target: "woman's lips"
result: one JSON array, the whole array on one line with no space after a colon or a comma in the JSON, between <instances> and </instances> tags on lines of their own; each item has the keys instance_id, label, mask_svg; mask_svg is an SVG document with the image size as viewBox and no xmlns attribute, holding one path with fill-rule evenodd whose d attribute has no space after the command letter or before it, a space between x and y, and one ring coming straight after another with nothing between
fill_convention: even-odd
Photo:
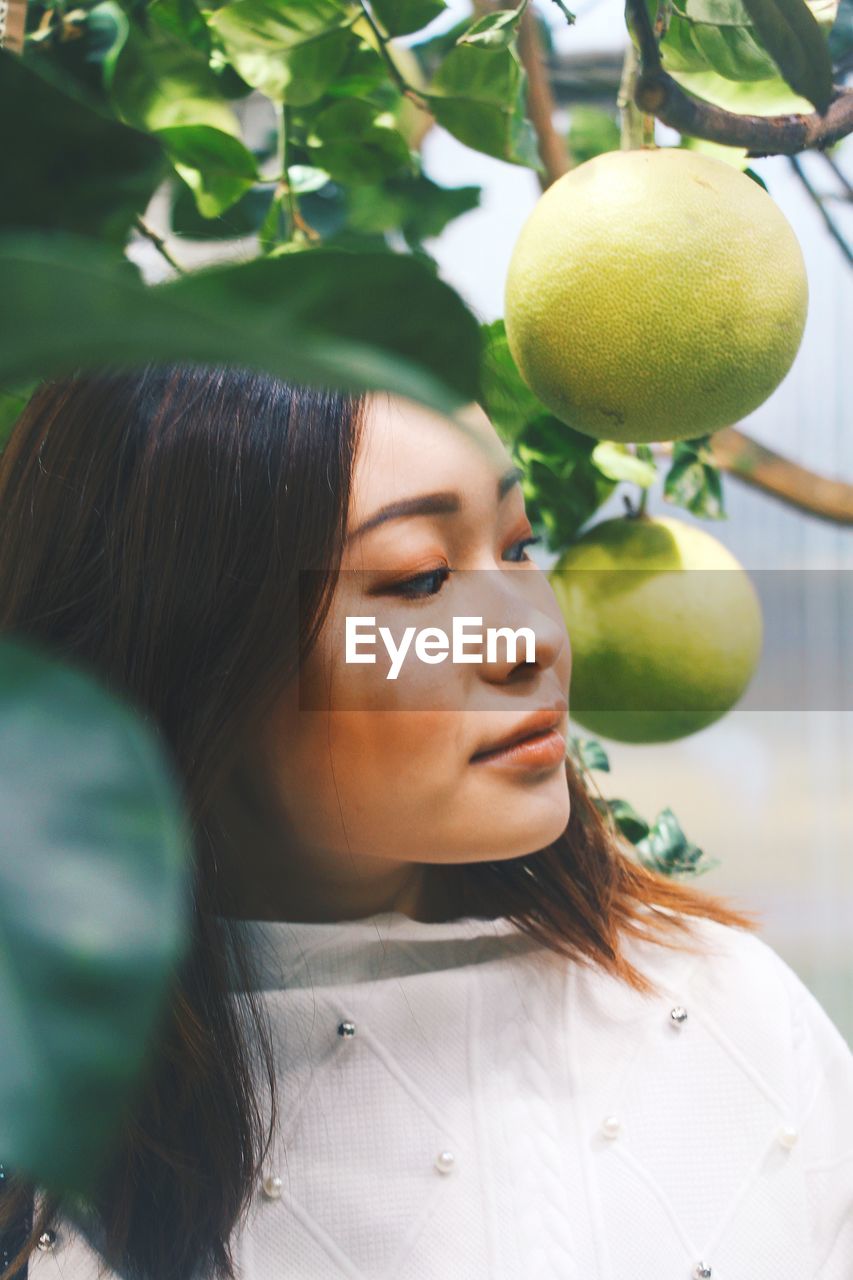
<instances>
[{"instance_id":1,"label":"woman's lips","mask_svg":"<svg viewBox=\"0 0 853 1280\"><path fill-rule=\"evenodd\" d=\"M554 730L559 732L566 722L567 712L567 701L562 697L549 705L541 706L518 721L508 732L481 745L471 758L473 760L508 748L533 736L542 735Z\"/></svg>"},{"instance_id":2,"label":"woman's lips","mask_svg":"<svg viewBox=\"0 0 853 1280\"><path fill-rule=\"evenodd\" d=\"M511 745L480 753L471 759L471 764L479 766L493 765L528 770L552 768L564 761L566 752L566 739L556 728L531 735Z\"/></svg>"}]
</instances>

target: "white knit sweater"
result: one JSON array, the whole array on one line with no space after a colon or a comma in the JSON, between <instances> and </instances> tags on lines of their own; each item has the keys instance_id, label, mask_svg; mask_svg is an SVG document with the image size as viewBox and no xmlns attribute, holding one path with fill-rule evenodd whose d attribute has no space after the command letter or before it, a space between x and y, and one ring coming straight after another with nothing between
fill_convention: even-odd
<instances>
[{"instance_id":1,"label":"white knit sweater","mask_svg":"<svg viewBox=\"0 0 853 1280\"><path fill-rule=\"evenodd\" d=\"M525 938L507 920L424 924L394 912L338 924L245 924L258 946L263 994L276 1041L280 1118L274 1149L248 1219L234 1234L235 1255L243 1280L766 1280L851 1280L853 1276L853 1054L823 1008L778 954L751 932L697 920L702 954L629 940L626 954L662 988L660 996L643 996L596 968L563 960ZM98 1258L80 1236L61 1226L56 1244L30 1264L35 1280L96 1280Z\"/></svg>"}]
</instances>

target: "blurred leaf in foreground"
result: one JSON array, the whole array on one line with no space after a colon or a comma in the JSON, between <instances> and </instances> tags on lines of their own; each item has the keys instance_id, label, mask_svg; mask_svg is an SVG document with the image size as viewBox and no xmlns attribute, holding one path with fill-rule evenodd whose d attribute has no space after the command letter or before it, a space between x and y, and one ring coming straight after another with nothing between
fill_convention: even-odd
<instances>
[{"instance_id":1,"label":"blurred leaf in foreground","mask_svg":"<svg viewBox=\"0 0 853 1280\"><path fill-rule=\"evenodd\" d=\"M0 641L0 1019L4 1047L0 1057L0 1158L54 1191L87 1192L110 1153L125 1105L135 1092L174 969L185 953L191 841L178 786L156 734L136 711L108 693L92 676L56 660L39 648L9 638Z\"/></svg>"}]
</instances>

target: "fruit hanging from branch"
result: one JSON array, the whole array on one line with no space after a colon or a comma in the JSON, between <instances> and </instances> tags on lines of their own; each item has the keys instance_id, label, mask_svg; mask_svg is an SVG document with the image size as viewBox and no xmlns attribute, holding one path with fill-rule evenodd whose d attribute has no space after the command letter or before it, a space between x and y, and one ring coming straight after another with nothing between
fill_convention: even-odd
<instances>
[{"instance_id":1,"label":"fruit hanging from branch","mask_svg":"<svg viewBox=\"0 0 853 1280\"><path fill-rule=\"evenodd\" d=\"M512 253L505 286L505 325L510 350L526 383L554 414L576 430L596 438L637 443L695 438L736 422L762 404L785 377L799 349L807 316L808 290L803 254L792 228L770 195L756 182L732 166L707 155L678 147L605 152L563 175L542 194L523 227Z\"/></svg>"},{"instance_id":2,"label":"fruit hanging from branch","mask_svg":"<svg viewBox=\"0 0 853 1280\"><path fill-rule=\"evenodd\" d=\"M588 730L614 740L633 743L672 741L703 729L732 709L743 695L758 666L763 640L762 612L756 591L744 568L720 541L706 532L675 518L643 515L606 520L591 527L561 555L548 576L566 622L572 645L571 718Z\"/></svg>"}]
</instances>

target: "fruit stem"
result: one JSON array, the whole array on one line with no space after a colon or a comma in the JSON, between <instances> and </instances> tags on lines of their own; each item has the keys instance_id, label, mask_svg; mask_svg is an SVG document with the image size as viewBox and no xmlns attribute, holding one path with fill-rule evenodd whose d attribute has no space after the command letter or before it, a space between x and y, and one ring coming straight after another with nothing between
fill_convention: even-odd
<instances>
[{"instance_id":1,"label":"fruit stem","mask_svg":"<svg viewBox=\"0 0 853 1280\"><path fill-rule=\"evenodd\" d=\"M141 215L137 215L134 221L135 228L151 242L167 263L177 272L182 275L187 273L187 269L176 260L163 237L156 232L145 220Z\"/></svg>"},{"instance_id":2,"label":"fruit stem","mask_svg":"<svg viewBox=\"0 0 853 1280\"><path fill-rule=\"evenodd\" d=\"M628 494L623 493L622 497L626 510L626 519L638 519L646 516L646 508L648 493L647 489L641 489L639 502L635 505Z\"/></svg>"},{"instance_id":3,"label":"fruit stem","mask_svg":"<svg viewBox=\"0 0 853 1280\"><path fill-rule=\"evenodd\" d=\"M389 49L390 37L382 31L363 0L358 0L364 19L369 26L376 41L376 47L380 55L386 63L390 74L401 94L407 97L421 109L429 112L428 99L434 95L423 93L408 83L393 58ZM526 7L528 0L524 0L522 8Z\"/></svg>"},{"instance_id":4,"label":"fruit stem","mask_svg":"<svg viewBox=\"0 0 853 1280\"><path fill-rule=\"evenodd\" d=\"M277 148L279 172L281 176L279 186L276 193L279 197L279 233L283 238L283 228L281 224L282 196L286 202L289 228L289 239L293 239L297 228L297 211L296 198L289 180L289 117L287 104L276 104L277 120Z\"/></svg>"},{"instance_id":5,"label":"fruit stem","mask_svg":"<svg viewBox=\"0 0 853 1280\"><path fill-rule=\"evenodd\" d=\"M620 150L641 149L644 141L643 130L643 114L635 103L634 98L639 72L639 58L633 42L629 39L625 52L620 83L617 98L617 105L620 111L621 122L620 139Z\"/></svg>"}]
</instances>

